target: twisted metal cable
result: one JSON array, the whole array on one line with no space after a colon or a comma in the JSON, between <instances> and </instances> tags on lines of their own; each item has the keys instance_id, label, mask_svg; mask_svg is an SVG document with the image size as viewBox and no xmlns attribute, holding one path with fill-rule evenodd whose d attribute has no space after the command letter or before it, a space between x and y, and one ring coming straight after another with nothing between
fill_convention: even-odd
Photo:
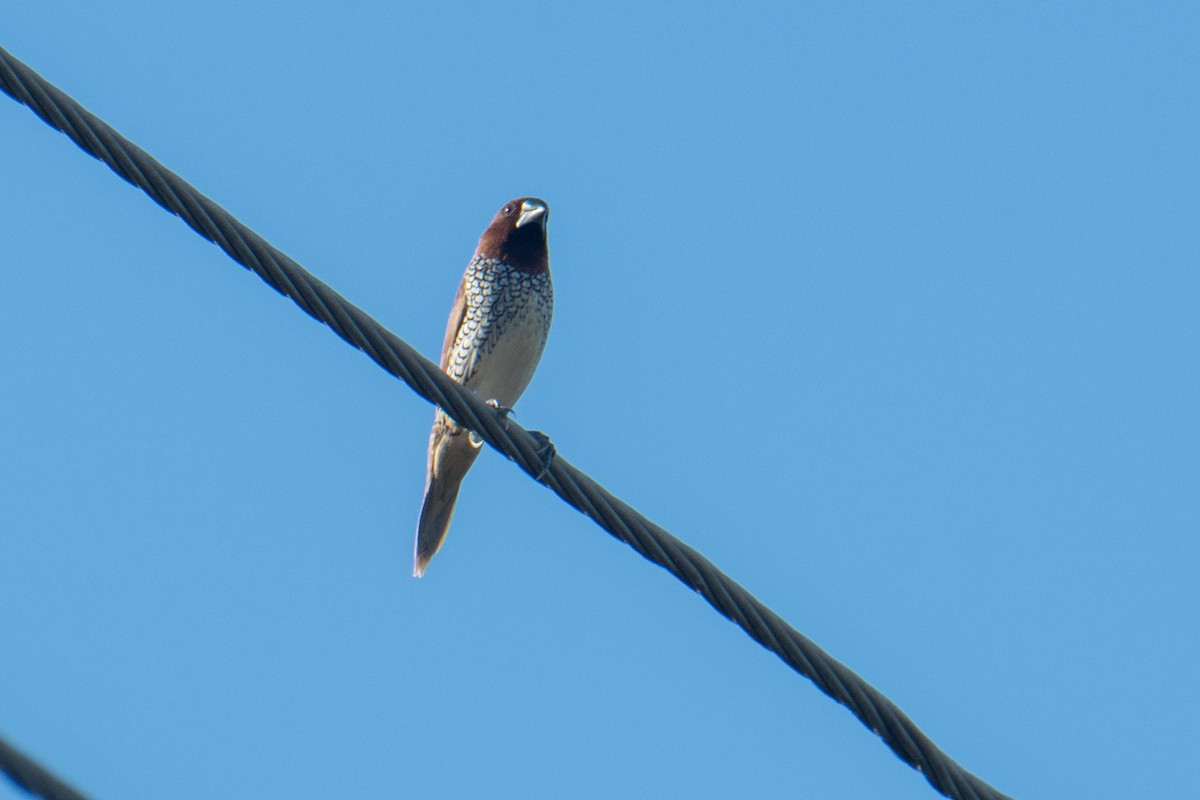
<instances>
[{"instance_id":1,"label":"twisted metal cable","mask_svg":"<svg viewBox=\"0 0 1200 800\"><path fill-rule=\"evenodd\" d=\"M527 473L617 538L703 596L709 604L851 712L890 747L897 756L922 773L940 793L958 800L1008 800L1005 796L960 766L942 751L889 699L800 633L697 552L623 502L559 456L544 470L540 440L444 374L437 366L221 208L0 47L0 88L124 178L226 253L389 372L515 462Z\"/></svg>"},{"instance_id":2,"label":"twisted metal cable","mask_svg":"<svg viewBox=\"0 0 1200 800\"><path fill-rule=\"evenodd\" d=\"M14 747L0 736L0 770L7 774L13 782L32 795L47 800L88 800L85 796L52 774L48 770Z\"/></svg>"}]
</instances>

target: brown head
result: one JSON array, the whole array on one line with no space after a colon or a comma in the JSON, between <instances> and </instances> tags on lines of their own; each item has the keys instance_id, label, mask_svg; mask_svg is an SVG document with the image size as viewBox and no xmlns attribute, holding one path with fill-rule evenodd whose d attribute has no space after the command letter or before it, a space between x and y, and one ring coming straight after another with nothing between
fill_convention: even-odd
<instances>
[{"instance_id":1,"label":"brown head","mask_svg":"<svg viewBox=\"0 0 1200 800\"><path fill-rule=\"evenodd\" d=\"M504 205L481 236L475 254L487 258L496 258L521 271L532 273L546 273L549 269L546 227L549 212L547 202L538 198L526 197L512 200Z\"/></svg>"}]
</instances>

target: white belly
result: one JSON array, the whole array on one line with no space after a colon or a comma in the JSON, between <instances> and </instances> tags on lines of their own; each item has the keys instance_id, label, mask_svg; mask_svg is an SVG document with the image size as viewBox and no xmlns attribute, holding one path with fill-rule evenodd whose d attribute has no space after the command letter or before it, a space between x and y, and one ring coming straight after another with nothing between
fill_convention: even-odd
<instances>
[{"instance_id":1,"label":"white belly","mask_svg":"<svg viewBox=\"0 0 1200 800\"><path fill-rule=\"evenodd\" d=\"M493 400L505 407L512 407L530 383L545 345L548 332L548 320L530 312L509 323L500 335L491 338L476 356L476 362L465 384L485 400Z\"/></svg>"}]
</instances>

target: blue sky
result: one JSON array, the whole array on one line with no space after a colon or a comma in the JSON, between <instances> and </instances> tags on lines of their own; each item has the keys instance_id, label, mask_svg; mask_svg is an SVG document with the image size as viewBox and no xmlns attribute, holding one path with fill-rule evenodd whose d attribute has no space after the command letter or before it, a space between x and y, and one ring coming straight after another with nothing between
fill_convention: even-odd
<instances>
[{"instance_id":1,"label":"blue sky","mask_svg":"<svg viewBox=\"0 0 1200 800\"><path fill-rule=\"evenodd\" d=\"M550 434L565 457L708 556L796 626L892 698L947 752L999 789L1020 797L1169 797L1192 790L1200 653L1200 372L1198 12L1188 4L842 4L821 9L769 3L569 8L540 4L356 5L115 3L20 4L7 11L1 44L428 355L436 356L455 287L480 231L505 199L531 193L548 199L557 312L548 348L517 419ZM491 452L468 476L447 544L421 582L409 577L431 407L15 103L0 101L0 224L7 303L0 319L0 608L5 609L0 732L96 797L936 797L932 789L847 713L680 586Z\"/></svg>"}]
</instances>

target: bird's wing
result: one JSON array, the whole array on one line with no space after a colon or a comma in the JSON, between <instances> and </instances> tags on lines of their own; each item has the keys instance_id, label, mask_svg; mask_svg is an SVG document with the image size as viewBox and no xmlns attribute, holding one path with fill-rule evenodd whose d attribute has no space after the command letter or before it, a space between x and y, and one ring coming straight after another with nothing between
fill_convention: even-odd
<instances>
[{"instance_id":1,"label":"bird's wing","mask_svg":"<svg viewBox=\"0 0 1200 800\"><path fill-rule=\"evenodd\" d=\"M466 275L460 284L449 316L439 365L441 369L445 371L459 331L466 313L467 307Z\"/></svg>"}]
</instances>

